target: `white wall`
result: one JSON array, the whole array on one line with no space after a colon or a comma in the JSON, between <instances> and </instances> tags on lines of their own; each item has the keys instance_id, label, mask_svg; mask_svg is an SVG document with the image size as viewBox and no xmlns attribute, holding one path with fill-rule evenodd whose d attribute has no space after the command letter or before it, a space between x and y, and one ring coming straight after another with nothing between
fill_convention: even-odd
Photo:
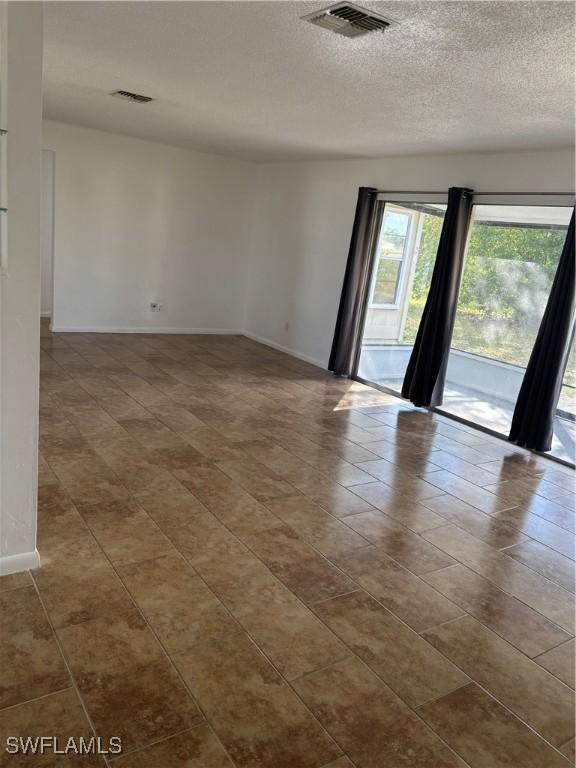
<instances>
[{"instance_id":1,"label":"white wall","mask_svg":"<svg viewBox=\"0 0 576 768\"><path fill-rule=\"evenodd\" d=\"M37 453L38 445L39 336L41 260L40 255L42 19L42 3L31 2L2 4L2 121L8 130L6 166L7 242L7 263L0 276L0 574L37 566L38 560L35 546L36 532Z\"/></svg>"},{"instance_id":2,"label":"white wall","mask_svg":"<svg viewBox=\"0 0 576 768\"><path fill-rule=\"evenodd\" d=\"M54 187L54 152L47 150L43 150L42 155L42 252L41 297L41 315L49 318L52 314L53 272L53 231L54 201L53 197Z\"/></svg>"},{"instance_id":3,"label":"white wall","mask_svg":"<svg viewBox=\"0 0 576 768\"><path fill-rule=\"evenodd\" d=\"M55 151L54 302L52 323L55 330L110 329L141 330L241 330L243 325L247 263L253 201L252 164L99 131L51 122L44 122L44 147ZM148 306L151 301L163 302L162 312L151 313Z\"/></svg>"},{"instance_id":4,"label":"white wall","mask_svg":"<svg viewBox=\"0 0 576 768\"><path fill-rule=\"evenodd\" d=\"M258 165L69 125L44 122L44 146L55 151L54 301L53 326L56 330L223 330L244 331L323 366L327 364L343 277L358 187L362 185L391 190L444 190L457 184L481 191L524 192L573 190L573 154L562 150L518 153L406 157L353 161L281 163ZM163 302L162 312L150 313L150 301Z\"/></svg>"},{"instance_id":5,"label":"white wall","mask_svg":"<svg viewBox=\"0 0 576 768\"><path fill-rule=\"evenodd\" d=\"M424 157L403 157L372 160L267 164L259 168L255 234L248 286L245 328L249 334L324 366L328 360L347 255L358 187L371 186L390 191L410 190L441 191L451 186L467 186L483 192L571 192L574 188L574 155L568 151L552 151Z\"/></svg>"}]
</instances>

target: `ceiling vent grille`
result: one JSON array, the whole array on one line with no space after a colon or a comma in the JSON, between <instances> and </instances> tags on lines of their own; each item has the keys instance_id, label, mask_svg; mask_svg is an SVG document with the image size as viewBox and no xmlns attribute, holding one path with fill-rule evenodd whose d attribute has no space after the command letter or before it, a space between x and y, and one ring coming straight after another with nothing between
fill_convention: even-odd
<instances>
[{"instance_id":1,"label":"ceiling vent grille","mask_svg":"<svg viewBox=\"0 0 576 768\"><path fill-rule=\"evenodd\" d=\"M304 15L302 19L346 37L354 38L378 31L382 32L397 22L361 8L350 3L341 2L319 11Z\"/></svg>"},{"instance_id":2,"label":"ceiling vent grille","mask_svg":"<svg viewBox=\"0 0 576 768\"><path fill-rule=\"evenodd\" d=\"M112 96L133 102L138 103L148 103L152 101L152 97L148 97L143 95L131 92L124 90L119 90L112 93Z\"/></svg>"}]
</instances>

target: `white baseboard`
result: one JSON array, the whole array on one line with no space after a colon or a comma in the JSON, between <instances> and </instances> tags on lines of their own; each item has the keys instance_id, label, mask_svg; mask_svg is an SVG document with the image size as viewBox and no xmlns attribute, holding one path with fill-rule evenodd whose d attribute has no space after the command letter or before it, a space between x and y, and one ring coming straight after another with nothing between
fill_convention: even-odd
<instances>
[{"instance_id":1,"label":"white baseboard","mask_svg":"<svg viewBox=\"0 0 576 768\"><path fill-rule=\"evenodd\" d=\"M12 574L30 569L34 569L40 567L40 558L38 550L28 552L3 556L0 557L0 576Z\"/></svg>"},{"instance_id":2,"label":"white baseboard","mask_svg":"<svg viewBox=\"0 0 576 768\"><path fill-rule=\"evenodd\" d=\"M65 326L51 325L51 331L55 333L96 333L119 334L123 333L130 334L180 334L191 335L195 334L200 335L242 335L244 331L237 329L199 328L176 328L135 326L110 327L94 326Z\"/></svg>"},{"instance_id":3,"label":"white baseboard","mask_svg":"<svg viewBox=\"0 0 576 768\"><path fill-rule=\"evenodd\" d=\"M262 337L247 331L243 331L242 334L243 335L250 339L289 355L293 357L316 366L325 370L327 369L326 363L317 359L302 354L292 349L264 337Z\"/></svg>"},{"instance_id":4,"label":"white baseboard","mask_svg":"<svg viewBox=\"0 0 576 768\"><path fill-rule=\"evenodd\" d=\"M115 334L164 334L203 335L242 335L252 340L325 370L327 363L300 353L295 350L266 338L241 329L195 328L175 328L132 326L61 326L52 324L50 330L55 333L92 333Z\"/></svg>"}]
</instances>

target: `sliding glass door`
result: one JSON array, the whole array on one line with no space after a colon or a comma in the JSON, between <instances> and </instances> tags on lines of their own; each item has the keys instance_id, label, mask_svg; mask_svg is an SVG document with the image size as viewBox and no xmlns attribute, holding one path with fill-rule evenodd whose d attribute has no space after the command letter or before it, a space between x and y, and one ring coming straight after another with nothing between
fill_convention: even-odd
<instances>
[{"instance_id":1,"label":"sliding glass door","mask_svg":"<svg viewBox=\"0 0 576 768\"><path fill-rule=\"evenodd\" d=\"M390 202L380 201L373 250L371 274L362 330L357 376L362 379L385 387L399 393L420 321L429 287L446 205L440 202Z\"/></svg>"},{"instance_id":2,"label":"sliding glass door","mask_svg":"<svg viewBox=\"0 0 576 768\"><path fill-rule=\"evenodd\" d=\"M480 198L474 206L469 230L441 411L505 436L509 433L516 400L545 309L564 244L572 210L570 206L482 204L486 198ZM433 201L380 201L372 250L371 274L366 297L356 374L360 379L400 394L404 377L428 293L446 207L441 198ZM558 407L552 455L573 461L576 435L576 375L574 346L573 342Z\"/></svg>"},{"instance_id":3,"label":"sliding glass door","mask_svg":"<svg viewBox=\"0 0 576 768\"><path fill-rule=\"evenodd\" d=\"M562 250L572 210L567 207L488 205L475 205L468 239L444 394L443 410L499 433L508 434L516 401L528 361L535 341Z\"/></svg>"}]
</instances>

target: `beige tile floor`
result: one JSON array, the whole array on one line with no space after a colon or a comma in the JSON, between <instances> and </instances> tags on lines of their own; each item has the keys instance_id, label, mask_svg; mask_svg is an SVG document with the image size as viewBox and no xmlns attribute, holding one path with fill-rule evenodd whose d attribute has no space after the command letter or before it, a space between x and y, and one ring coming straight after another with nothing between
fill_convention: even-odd
<instances>
[{"instance_id":1,"label":"beige tile floor","mask_svg":"<svg viewBox=\"0 0 576 768\"><path fill-rule=\"evenodd\" d=\"M574 542L573 473L565 468L351 381L337 379L318 369L240 337L52 334L43 326L42 355L39 526L41 570L0 578L0 766L105 765L145 768L551 768L571 765L574 752ZM121 736L123 756L14 757L3 752L7 735L58 735L62 737Z\"/></svg>"}]
</instances>

